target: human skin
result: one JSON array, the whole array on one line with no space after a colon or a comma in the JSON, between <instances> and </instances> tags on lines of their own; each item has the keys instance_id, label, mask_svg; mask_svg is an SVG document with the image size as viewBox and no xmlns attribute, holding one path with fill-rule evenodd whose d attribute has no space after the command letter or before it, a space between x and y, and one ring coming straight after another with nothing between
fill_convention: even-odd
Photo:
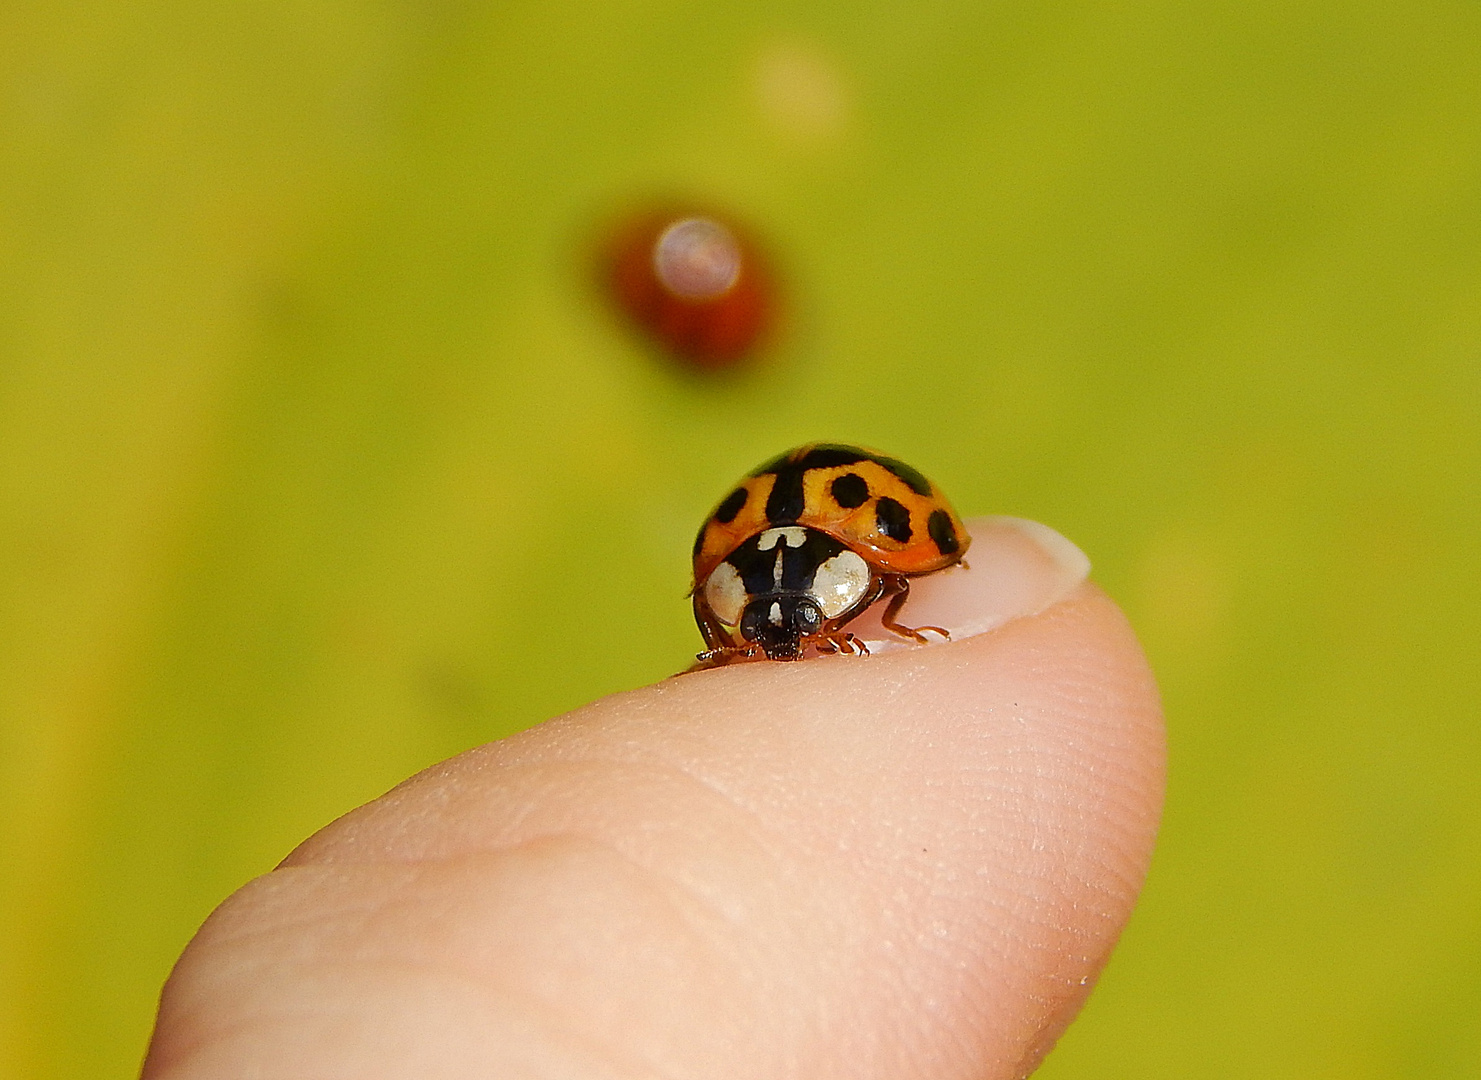
<instances>
[{"instance_id":1,"label":"human skin","mask_svg":"<svg viewBox=\"0 0 1481 1080\"><path fill-rule=\"evenodd\" d=\"M1163 736L1155 686L1134 637L1116 607L1085 578L1083 555L1052 531L1010 519L977 519L969 567L919 580L905 615L953 630L950 643L898 647L866 617L850 628L875 643L872 656L734 664L617 695L433 767L311 837L275 871L244 886L207 921L170 976L143 1076L150 1080L446 1078L996 1080L1027 1076L1081 1006L1130 914L1151 853L1163 788Z\"/></svg>"}]
</instances>

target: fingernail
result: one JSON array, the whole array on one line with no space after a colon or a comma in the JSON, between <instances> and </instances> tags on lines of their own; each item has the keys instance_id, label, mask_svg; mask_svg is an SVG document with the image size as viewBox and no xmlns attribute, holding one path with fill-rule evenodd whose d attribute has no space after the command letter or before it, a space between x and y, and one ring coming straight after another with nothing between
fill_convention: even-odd
<instances>
[{"instance_id":1,"label":"fingernail","mask_svg":"<svg viewBox=\"0 0 1481 1080\"><path fill-rule=\"evenodd\" d=\"M973 540L964 560L967 564L911 580L910 597L896 619L905 626L937 626L948 630L953 641L990 631L1015 619L1038 613L1071 594L1088 576L1091 562L1077 546L1049 526L1022 518L996 516L971 519L963 523ZM911 644L883 628L877 606L847 628L865 641L873 653Z\"/></svg>"}]
</instances>

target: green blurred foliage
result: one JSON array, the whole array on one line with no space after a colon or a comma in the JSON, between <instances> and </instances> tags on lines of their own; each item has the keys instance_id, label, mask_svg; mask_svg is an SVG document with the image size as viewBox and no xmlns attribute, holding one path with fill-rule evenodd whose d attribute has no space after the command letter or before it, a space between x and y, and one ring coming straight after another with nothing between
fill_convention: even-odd
<instances>
[{"instance_id":1,"label":"green blurred foliage","mask_svg":"<svg viewBox=\"0 0 1481 1080\"><path fill-rule=\"evenodd\" d=\"M439 757L679 668L698 645L684 597L691 530L739 472L789 444L821 437L877 444L928 471L964 512L1032 515L1078 540L1142 633L1165 691L1173 749L1169 813L1142 909L1090 1007L1043 1071L1045 1077L1452 1077L1481 1075L1481 731L1476 726L1481 340L1481 9L1467 2L773 4L281 0L11 0L0 12L0 827L0 1075L41 1079L132 1075L168 965L213 905L320 825ZM636 199L674 195L732 208L772 245L792 297L787 331L762 362L730 379L689 376L628 336L593 286L589 255L604 219Z\"/></svg>"}]
</instances>

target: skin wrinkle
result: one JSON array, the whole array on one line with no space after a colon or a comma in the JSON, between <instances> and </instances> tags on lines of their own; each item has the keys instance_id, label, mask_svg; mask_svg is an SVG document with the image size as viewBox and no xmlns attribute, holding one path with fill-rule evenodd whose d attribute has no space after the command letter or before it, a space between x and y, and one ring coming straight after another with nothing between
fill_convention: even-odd
<instances>
[{"instance_id":1,"label":"skin wrinkle","mask_svg":"<svg viewBox=\"0 0 1481 1080\"><path fill-rule=\"evenodd\" d=\"M804 864L809 860L792 844L788 843L784 834L765 825L757 814L739 803L715 786L688 772L676 763L664 762L646 766L641 770L633 770L649 776L665 774L697 786L704 794L717 796L720 804L731 811L732 820L742 823L747 839L752 841L756 849L776 867ZM709 903L719 905L717 894L723 894L725 890L711 887L705 894L697 883L681 881L664 871L655 870ZM637 860L628 844L619 845L615 840L579 831L575 835L587 836L635 860L635 865L643 865L651 869L651 854L647 859ZM540 767L557 771L564 766L608 764L597 759L583 758L578 761L554 763ZM493 838L479 850L497 851L507 847L508 838ZM767 880L786 881L796 876L790 869L784 873L778 869L766 875ZM743 921L734 910L723 913L734 925L741 925ZM731 835L726 842L726 848L733 849L738 842ZM529 770L529 764L514 766L514 770ZM542 831L529 836L550 836L550 832ZM402 853L400 857L410 857L410 853ZM415 857L426 858L425 852Z\"/></svg>"},{"instance_id":2,"label":"skin wrinkle","mask_svg":"<svg viewBox=\"0 0 1481 1080\"><path fill-rule=\"evenodd\" d=\"M529 838L565 826L539 825L534 833L524 831L536 815L549 815L549 799L544 802L528 797L516 799L510 812L509 792L537 791L565 785L570 790L593 794L587 785L568 782L592 775L620 778L620 786L661 778L674 778L693 784L700 792L716 796L716 801L756 820L758 828L747 833L779 837L775 830L762 829L756 815L719 787L690 772L677 762L651 760L636 762L615 757L587 756L544 762L519 762L497 765L501 774L501 801L494 834L479 833L476 846L465 847L441 845L435 853L424 845L387 850L382 857L394 861L416 861L471 852L495 852ZM297 860L309 858L340 862L335 850L339 839L331 833L321 833L312 849L306 843L293 858ZM485 799L474 797L457 803L447 799L449 806L471 817L464 802L475 807ZM454 840L469 841L468 830L462 829L453 834ZM392 814L398 808L388 807Z\"/></svg>"},{"instance_id":3,"label":"skin wrinkle","mask_svg":"<svg viewBox=\"0 0 1481 1080\"><path fill-rule=\"evenodd\" d=\"M548 1020L558 1019L544 1003L530 1001L470 973L427 959L381 956L369 963L381 972L425 974L434 977L439 991L448 987L457 988L482 999L501 999L512 1003L539 1007L522 1010L549 1013ZM302 1012L299 1008L287 1009L272 997L257 999L264 1007L224 1029L229 1033L260 1027L263 1019L283 1016L296 1020ZM321 982L350 981L363 973L367 965L367 958L355 956L320 962ZM343 1014L353 1020L361 1019L359 1011L352 1011L348 1005L327 996L313 1003L321 1011L319 1016Z\"/></svg>"},{"instance_id":4,"label":"skin wrinkle","mask_svg":"<svg viewBox=\"0 0 1481 1080\"><path fill-rule=\"evenodd\" d=\"M459 984L480 998L499 1003L506 1008L512 1004L517 1013L543 1021L542 1027L547 1031L554 1029L562 1035L561 1045L575 1045L585 1051L588 1057L607 1062L621 1075L659 1080L678 1080L677 1075L662 1069L654 1062L644 1059L635 1065L630 1059L632 1055L619 1053L618 1048L585 1032L579 1019L572 1018L555 1004L504 983L491 982L483 972L455 968L451 969ZM442 965L399 958L393 961L381 961L382 966L412 969L424 968L436 976L440 986L448 976Z\"/></svg>"},{"instance_id":5,"label":"skin wrinkle","mask_svg":"<svg viewBox=\"0 0 1481 1080\"><path fill-rule=\"evenodd\" d=\"M297 1007L286 1008L277 997L262 994L262 988L273 971L284 967L284 957L278 955L254 964L237 964L229 971L230 981L247 985L247 993L232 995L238 1003L253 1002L268 1006L246 1014L239 1021L225 1025L216 1024L214 1035L261 1026L263 1017L282 1015L296 1018L302 1010ZM336 971L353 976L363 971L366 961L364 956L327 960L320 955L315 969L321 983L337 982ZM337 920L337 912L320 913L315 921L333 926L335 940L344 938L345 927ZM311 1005L321 1011L334 1005L333 997L310 997ZM227 941L237 944L249 941L253 934L230 935ZM269 925L258 932L265 934L279 933L281 927ZM433 970L439 966L426 960L417 965L420 969ZM383 957L376 960L376 967L395 967ZM298 921L293 928L301 928L303 921ZM314 952L322 954L322 948L316 948ZM218 975L216 982L223 981Z\"/></svg>"},{"instance_id":6,"label":"skin wrinkle","mask_svg":"<svg viewBox=\"0 0 1481 1080\"><path fill-rule=\"evenodd\" d=\"M609 854L633 867L643 878L650 878L659 885L657 891L668 904L669 908L692 933L699 934L700 927L675 899L672 891L661 886L674 884L650 869L640 866L615 847L608 845L605 849ZM384 968L412 962L402 957L389 957L383 955L367 958L360 958L352 963L364 963L368 959L371 963ZM455 963L448 969L464 979L475 981L481 977L486 981L487 974L481 975L459 963ZM338 921L343 909L335 910L335 939L343 941L348 935L344 932L348 929ZM386 905L379 905L379 914L389 921L395 922L404 919L404 915L395 911L385 912ZM685 891L683 896L701 906L709 906L705 900ZM425 906L418 913L422 922L437 922L435 918L428 920ZM727 940L722 936L708 935L710 945ZM445 862L450 863L466 862L469 857L465 855ZM664 1075L654 1065L645 1075ZM400 942L400 935L392 934L385 936L386 940ZM427 877L424 872L406 876L411 880ZM282 926L272 926L261 932L278 932ZM450 954L456 958L460 959L465 955L458 950ZM711 955L726 951L719 949L709 949ZM555 1015L555 1007L547 1002L547 1006ZM581 837L583 843L591 843L590 838ZM338 880L344 880L346 875L336 875ZM535 841L525 841L526 846ZM424 864L421 869L426 869L429 864ZM235 935L242 938L247 935ZM308 873L315 872L309 868ZM392 904L393 908L400 905ZM432 968L437 969L435 963Z\"/></svg>"},{"instance_id":7,"label":"skin wrinkle","mask_svg":"<svg viewBox=\"0 0 1481 1080\"><path fill-rule=\"evenodd\" d=\"M775 985L775 980L766 979L766 973L779 967L777 954L783 949L780 942L769 948L762 947L767 943L757 936L753 928L747 928L750 932L746 940L753 948L746 950L754 961L758 956L766 963L753 963L752 969L746 972L745 982L759 989L762 984ZM703 902L707 909L714 910L721 919L727 916L711 903L711 899L681 885L685 890L686 894ZM650 867L638 865L645 872L658 875L662 881L672 881L672 877ZM736 950L731 950L730 958L735 964L740 965ZM770 1000L771 995L762 995L758 992L756 1000ZM796 907L797 896L790 896L791 906ZM806 1014L806 1008L794 1010L800 1014ZM815 927L824 921L820 918L814 921ZM737 966L736 971L740 974L741 969ZM743 922L736 925L744 926Z\"/></svg>"},{"instance_id":8,"label":"skin wrinkle","mask_svg":"<svg viewBox=\"0 0 1481 1080\"><path fill-rule=\"evenodd\" d=\"M747 985L756 980L745 973L737 955L741 950L730 946L730 939L711 925L706 925L703 913L716 914L716 921L724 921L724 917L706 899L675 883L666 875L638 863L611 843L582 836L561 838L548 835L526 841L517 847L491 855L462 855L448 862L455 864L474 862L505 861L503 856L519 853L521 848L548 847L553 841L574 840L578 849L599 848L602 854L633 870L626 883L657 897L674 922L683 932L676 941L671 933L665 937L678 946L675 952L705 958L705 966L713 968L722 963ZM455 967L471 977L477 977L481 972L461 962ZM552 1014L560 1012L556 1001L543 1001ZM451 953L462 962L467 954L460 949ZM655 1074L666 1072L644 1058ZM693 908L699 908L702 914L697 919ZM487 980L489 974L482 971L481 976Z\"/></svg>"},{"instance_id":9,"label":"skin wrinkle","mask_svg":"<svg viewBox=\"0 0 1481 1080\"><path fill-rule=\"evenodd\" d=\"M242 928L221 930L219 921L214 927L209 924L209 946L216 949L236 949L260 939L282 936L324 924L323 915L311 914L298 917L274 920L262 926L247 925ZM343 930L347 921L351 926L369 923L381 902L366 905L364 910L336 910L337 929ZM253 903L255 899L248 891L253 883L249 883L240 894L246 896L245 903ZM224 920L229 928L232 924L229 917Z\"/></svg>"},{"instance_id":10,"label":"skin wrinkle","mask_svg":"<svg viewBox=\"0 0 1481 1080\"><path fill-rule=\"evenodd\" d=\"M450 971L441 963L403 959L380 959L375 966L385 972L408 972L429 974L439 993L449 987L462 990L465 995L499 1007L482 1010L488 1015L507 1017L506 1010L511 1008L528 1023L532 1019L537 1023L552 1056L573 1045L581 1051L585 1062L604 1062L613 1067L608 1071L613 1080L679 1080L675 1076L663 1072L647 1061L641 1068L623 1059L614 1046L599 1045L575 1023L545 1002L539 1001L466 972ZM317 1003L322 1010L321 1015L335 1015L342 1012L352 1020L363 1019L349 1004L334 1009L333 998L326 996ZM270 1010L263 1010L228 1029L229 1033L244 1032L260 1026L263 1018L276 1015ZM344 973L352 977L364 971L364 961L358 959L339 962ZM287 1018L297 1020L297 1013L284 1011ZM560 1039L551 1038L552 1032L559 1033ZM396 980L393 985L402 985L404 980Z\"/></svg>"},{"instance_id":11,"label":"skin wrinkle","mask_svg":"<svg viewBox=\"0 0 1481 1080\"><path fill-rule=\"evenodd\" d=\"M537 842L564 839L577 839L605 850L615 858L629 865L643 877L652 879L659 887L655 889L665 899L678 919L695 935L714 932L701 919L697 919L680 904L676 902L676 894L685 899L731 931L755 933L745 920L723 906L717 898L674 874L640 861L611 839L590 837L584 834L541 834L523 841L510 850L517 850ZM725 939L716 935L714 952L723 952L717 945Z\"/></svg>"}]
</instances>

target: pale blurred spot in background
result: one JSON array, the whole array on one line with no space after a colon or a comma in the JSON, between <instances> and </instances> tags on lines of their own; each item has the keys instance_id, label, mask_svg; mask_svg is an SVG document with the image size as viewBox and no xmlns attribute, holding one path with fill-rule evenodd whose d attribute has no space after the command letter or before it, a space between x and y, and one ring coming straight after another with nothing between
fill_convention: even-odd
<instances>
[{"instance_id":1,"label":"pale blurred spot in background","mask_svg":"<svg viewBox=\"0 0 1481 1080\"><path fill-rule=\"evenodd\" d=\"M834 59L812 46L796 41L772 42L760 52L755 62L753 84L757 106L768 126L788 137L803 142L817 142L837 137L846 127L850 112L850 93L844 77Z\"/></svg>"}]
</instances>

